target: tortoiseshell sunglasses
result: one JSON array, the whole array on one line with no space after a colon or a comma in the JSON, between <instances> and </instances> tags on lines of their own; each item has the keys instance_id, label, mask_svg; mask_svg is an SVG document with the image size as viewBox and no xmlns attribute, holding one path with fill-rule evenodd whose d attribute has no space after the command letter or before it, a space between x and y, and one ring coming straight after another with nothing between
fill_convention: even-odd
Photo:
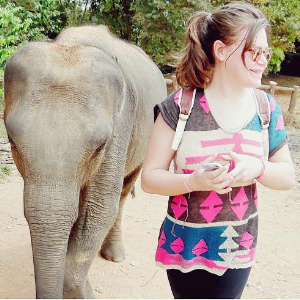
<instances>
[{"instance_id":1,"label":"tortoiseshell sunglasses","mask_svg":"<svg viewBox=\"0 0 300 300\"><path fill-rule=\"evenodd\" d=\"M248 50L252 52L252 57L253 61L258 62L261 57L262 53L267 61L268 63L271 58L273 52L271 48L270 47L263 49L263 48L259 46L256 46Z\"/></svg>"}]
</instances>

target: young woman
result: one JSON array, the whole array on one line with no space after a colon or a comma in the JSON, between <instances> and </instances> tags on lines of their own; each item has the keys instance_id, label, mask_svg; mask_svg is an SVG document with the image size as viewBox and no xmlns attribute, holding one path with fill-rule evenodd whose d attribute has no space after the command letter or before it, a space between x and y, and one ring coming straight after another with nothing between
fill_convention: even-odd
<instances>
[{"instance_id":1,"label":"young woman","mask_svg":"<svg viewBox=\"0 0 300 300\"><path fill-rule=\"evenodd\" d=\"M170 196L167 215L160 231L156 256L156 262L166 270L174 298L240 298L255 259L257 239L258 215L257 211L258 203L256 181L269 188L282 190L293 188L295 181L294 169L287 143L287 135L284 127L282 114L277 102L271 95L265 94L270 105L271 114L268 132L269 148L267 159L262 158L264 152L261 122L258 113L257 89L261 84L261 79L272 53L268 43L269 24L263 13L250 4L242 2L232 2L210 13L198 12L189 20L186 35L186 45L176 69L177 81L181 87L195 89L195 100L177 151L171 148L174 138L180 111L178 104L180 90L174 92L155 108L156 118L142 174L142 187L145 192ZM220 168L210 171L203 167L203 163L217 162L221 164ZM174 172L168 171L172 160L174 160Z\"/></svg>"}]
</instances>

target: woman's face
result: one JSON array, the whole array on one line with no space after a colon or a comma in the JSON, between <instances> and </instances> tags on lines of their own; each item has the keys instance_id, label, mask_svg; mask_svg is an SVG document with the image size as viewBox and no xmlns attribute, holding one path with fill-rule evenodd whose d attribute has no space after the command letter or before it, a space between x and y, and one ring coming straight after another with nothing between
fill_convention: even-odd
<instances>
[{"instance_id":1,"label":"woman's face","mask_svg":"<svg viewBox=\"0 0 300 300\"><path fill-rule=\"evenodd\" d=\"M256 88L260 87L261 83L262 76L267 66L268 62L268 54L269 49L267 37L265 29L261 29L257 34L255 38L254 43L252 48L256 50L254 54L252 50L247 51L243 54L243 51L245 43L243 39L245 35L245 32L242 32L240 36L234 44L229 46L227 50L228 56L224 63L226 64L225 67L226 72L239 86L249 88ZM253 55L258 54L255 59ZM244 54L244 63L243 60L243 56Z\"/></svg>"}]
</instances>

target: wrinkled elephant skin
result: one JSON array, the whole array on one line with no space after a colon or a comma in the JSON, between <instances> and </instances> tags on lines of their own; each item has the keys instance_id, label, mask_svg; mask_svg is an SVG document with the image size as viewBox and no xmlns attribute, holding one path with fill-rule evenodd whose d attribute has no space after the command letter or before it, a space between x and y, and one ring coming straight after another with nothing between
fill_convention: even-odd
<instances>
[{"instance_id":1,"label":"wrinkled elephant skin","mask_svg":"<svg viewBox=\"0 0 300 300\"><path fill-rule=\"evenodd\" d=\"M37 298L94 298L88 275L90 267L99 250L105 258L114 261L123 261L125 253L122 242L121 223L124 200L131 189L140 171L153 122L153 106L167 95L165 81L160 71L141 49L118 39L109 32L106 27L101 25L70 28L63 31L54 42L31 42L19 49L10 59L5 68L5 123L11 146L14 160L24 180L24 206L25 216L29 225L33 251L36 291Z\"/></svg>"}]
</instances>

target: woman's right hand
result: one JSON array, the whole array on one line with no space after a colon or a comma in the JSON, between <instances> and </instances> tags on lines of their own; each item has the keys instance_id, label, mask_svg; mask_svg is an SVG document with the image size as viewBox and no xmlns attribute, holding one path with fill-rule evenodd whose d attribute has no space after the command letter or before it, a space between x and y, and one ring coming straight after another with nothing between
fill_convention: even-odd
<instances>
[{"instance_id":1,"label":"woman's right hand","mask_svg":"<svg viewBox=\"0 0 300 300\"><path fill-rule=\"evenodd\" d=\"M234 178L228 174L230 164L228 162L227 164L214 171L209 171L205 170L201 165L192 173L186 176L185 180L187 185L191 190L196 191L209 191L213 190L220 194L224 194L229 192L233 189L229 186L234 182ZM213 162L216 158L216 154L210 157L204 162Z\"/></svg>"}]
</instances>

